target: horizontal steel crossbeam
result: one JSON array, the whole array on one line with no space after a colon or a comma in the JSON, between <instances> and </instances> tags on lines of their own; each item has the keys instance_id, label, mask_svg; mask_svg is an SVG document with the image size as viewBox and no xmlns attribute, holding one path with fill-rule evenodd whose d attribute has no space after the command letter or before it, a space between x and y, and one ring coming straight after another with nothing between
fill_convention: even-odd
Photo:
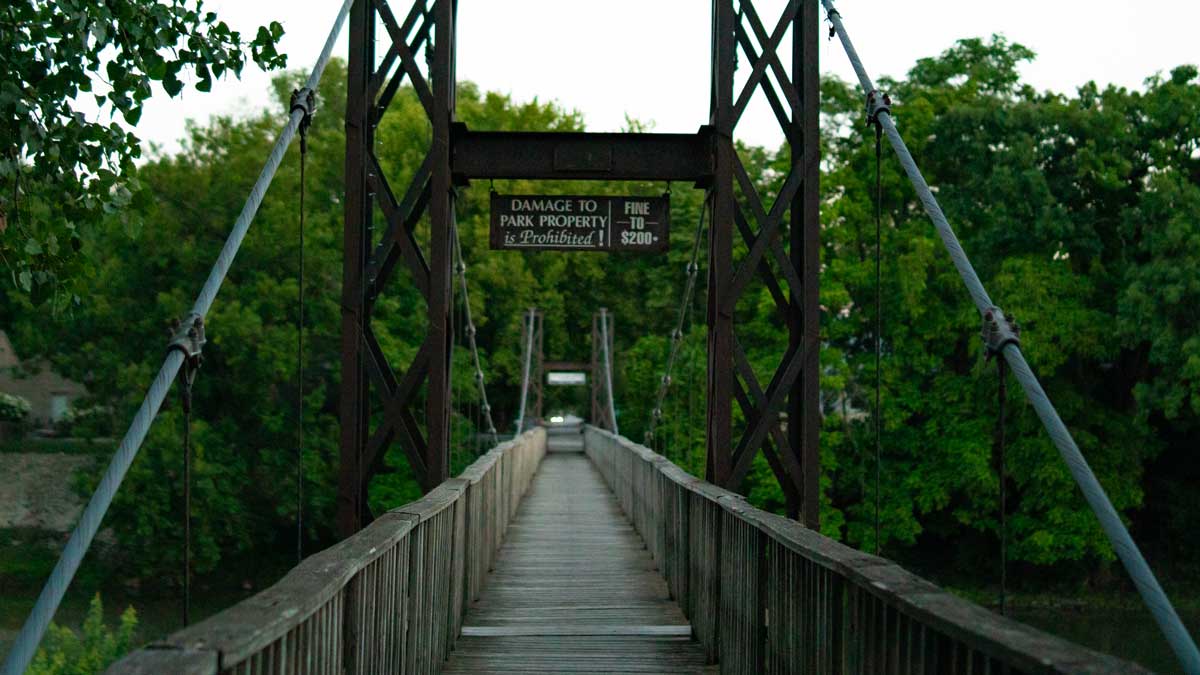
<instances>
[{"instance_id":1,"label":"horizontal steel crossbeam","mask_svg":"<svg viewBox=\"0 0 1200 675\"><path fill-rule=\"evenodd\" d=\"M711 181L713 173L713 135L710 127L704 126L695 134L550 132L491 132L471 131L463 124L455 124L451 136L451 168L456 181L487 178L514 179L602 180L607 179L693 182L702 185Z\"/></svg>"}]
</instances>

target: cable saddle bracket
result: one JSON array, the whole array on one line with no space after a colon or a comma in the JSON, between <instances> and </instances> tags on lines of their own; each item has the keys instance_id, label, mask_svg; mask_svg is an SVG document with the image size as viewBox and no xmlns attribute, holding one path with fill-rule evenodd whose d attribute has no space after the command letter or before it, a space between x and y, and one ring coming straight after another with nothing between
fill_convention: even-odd
<instances>
[{"instance_id":1,"label":"cable saddle bracket","mask_svg":"<svg viewBox=\"0 0 1200 675\"><path fill-rule=\"evenodd\" d=\"M192 311L181 320L174 320L172 328L172 335L167 351L180 351L184 357L184 367L183 398L184 412L190 412L191 404L191 390L198 370L203 361L202 350L206 342L204 318L200 315Z\"/></svg>"},{"instance_id":2,"label":"cable saddle bracket","mask_svg":"<svg viewBox=\"0 0 1200 675\"><path fill-rule=\"evenodd\" d=\"M982 317L981 337L985 346L987 360L999 356L1007 345L1011 344L1020 347L1020 327L1014 318L1003 313L1000 308L993 306Z\"/></svg>"},{"instance_id":3,"label":"cable saddle bracket","mask_svg":"<svg viewBox=\"0 0 1200 675\"><path fill-rule=\"evenodd\" d=\"M878 127L880 126L879 116L882 112L891 115L891 108L892 102L888 93L876 89L868 92L866 99L866 105L867 121L868 125Z\"/></svg>"},{"instance_id":4,"label":"cable saddle bracket","mask_svg":"<svg viewBox=\"0 0 1200 675\"><path fill-rule=\"evenodd\" d=\"M307 153L307 132L310 126L315 110L316 99L314 90L308 87L304 87L292 91L290 102L289 114L299 111L304 112L298 129L300 136L300 153Z\"/></svg>"}]
</instances>

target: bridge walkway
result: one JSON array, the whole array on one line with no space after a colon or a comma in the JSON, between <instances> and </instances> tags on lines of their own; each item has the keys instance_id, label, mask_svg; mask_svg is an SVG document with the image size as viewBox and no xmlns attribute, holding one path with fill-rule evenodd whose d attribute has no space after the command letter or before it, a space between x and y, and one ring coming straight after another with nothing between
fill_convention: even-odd
<instances>
[{"instance_id":1,"label":"bridge walkway","mask_svg":"<svg viewBox=\"0 0 1200 675\"><path fill-rule=\"evenodd\" d=\"M582 451L582 435L553 430L548 451L518 511L480 597L467 611L462 632L443 673L530 673L637 672L646 673L717 672L715 666L706 667L701 647L691 639L691 626L669 594L667 585L644 544L593 464Z\"/></svg>"}]
</instances>

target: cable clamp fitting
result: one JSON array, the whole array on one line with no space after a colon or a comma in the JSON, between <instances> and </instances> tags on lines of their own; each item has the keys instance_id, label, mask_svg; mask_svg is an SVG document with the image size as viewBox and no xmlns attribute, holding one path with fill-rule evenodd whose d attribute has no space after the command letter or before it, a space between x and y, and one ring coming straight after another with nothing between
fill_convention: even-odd
<instances>
[{"instance_id":1,"label":"cable clamp fitting","mask_svg":"<svg viewBox=\"0 0 1200 675\"><path fill-rule=\"evenodd\" d=\"M290 101L289 115L300 109L305 115L301 118L299 129L301 141L301 152L307 152L307 132L312 120L315 110L315 92L307 87L293 90Z\"/></svg>"},{"instance_id":2,"label":"cable clamp fitting","mask_svg":"<svg viewBox=\"0 0 1200 675\"><path fill-rule=\"evenodd\" d=\"M187 315L183 320L174 320L171 330L171 339L168 345L168 353L177 350L184 355L184 381L183 396L184 412L190 411L191 405L191 390L198 370L202 362L202 350L206 341L203 316L193 312Z\"/></svg>"},{"instance_id":3,"label":"cable clamp fitting","mask_svg":"<svg viewBox=\"0 0 1200 675\"><path fill-rule=\"evenodd\" d=\"M867 93L866 101L867 123L871 126L879 126L879 114L885 112L891 115L891 107L892 101L887 93L877 90L873 90Z\"/></svg>"},{"instance_id":4,"label":"cable clamp fitting","mask_svg":"<svg viewBox=\"0 0 1200 675\"><path fill-rule=\"evenodd\" d=\"M833 21L833 16L841 17L840 12L835 8L830 8L826 15L826 21L830 23L828 31L828 39L831 40L836 34L836 27Z\"/></svg>"},{"instance_id":5,"label":"cable clamp fitting","mask_svg":"<svg viewBox=\"0 0 1200 675\"><path fill-rule=\"evenodd\" d=\"M999 355L1008 344L1020 346L1020 328L1015 319L1010 316L1006 317L1000 308L994 306L983 314L981 334L986 350L986 354L988 359Z\"/></svg>"},{"instance_id":6,"label":"cable clamp fitting","mask_svg":"<svg viewBox=\"0 0 1200 675\"><path fill-rule=\"evenodd\" d=\"M176 320L172 322L171 339L168 345L168 351L177 350L181 351L187 360L200 359L203 346L206 342L203 317L194 312L189 314L182 320Z\"/></svg>"}]
</instances>

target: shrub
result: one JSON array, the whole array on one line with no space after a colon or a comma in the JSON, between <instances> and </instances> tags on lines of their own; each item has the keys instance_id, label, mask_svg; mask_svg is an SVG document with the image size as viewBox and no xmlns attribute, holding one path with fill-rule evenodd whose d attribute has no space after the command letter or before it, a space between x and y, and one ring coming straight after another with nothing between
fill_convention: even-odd
<instances>
[{"instance_id":1,"label":"shrub","mask_svg":"<svg viewBox=\"0 0 1200 675\"><path fill-rule=\"evenodd\" d=\"M97 437L111 433L111 409L107 406L93 406L81 408L71 405L61 419L54 424L56 434L62 436L72 435L78 437Z\"/></svg>"},{"instance_id":2,"label":"shrub","mask_svg":"<svg viewBox=\"0 0 1200 675\"><path fill-rule=\"evenodd\" d=\"M0 392L0 422L22 422L27 418L31 411L31 406L27 400L19 396Z\"/></svg>"},{"instance_id":3,"label":"shrub","mask_svg":"<svg viewBox=\"0 0 1200 675\"><path fill-rule=\"evenodd\" d=\"M131 649L137 624L136 611L130 606L120 617L118 626L112 629L105 624L101 599L98 593L93 597L80 634L68 628L52 624L26 675L90 675L101 672Z\"/></svg>"}]
</instances>

